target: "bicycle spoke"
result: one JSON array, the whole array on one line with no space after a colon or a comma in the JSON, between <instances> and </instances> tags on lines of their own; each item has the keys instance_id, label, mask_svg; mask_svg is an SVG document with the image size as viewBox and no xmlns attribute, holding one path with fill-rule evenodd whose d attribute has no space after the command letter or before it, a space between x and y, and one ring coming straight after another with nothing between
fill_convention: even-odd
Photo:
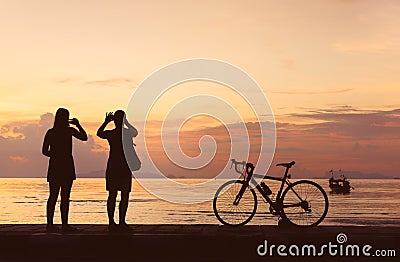
<instances>
[{"instance_id":1,"label":"bicycle spoke","mask_svg":"<svg viewBox=\"0 0 400 262\"><path fill-rule=\"evenodd\" d=\"M217 217L222 223L234 225L238 225L246 223L253 217L255 212L256 206L256 200L254 191L246 188L236 206L234 203L235 200L241 190L243 185L243 181L230 181L223 185L218 191L213 203L214 211Z\"/></svg>"},{"instance_id":2,"label":"bicycle spoke","mask_svg":"<svg viewBox=\"0 0 400 262\"><path fill-rule=\"evenodd\" d=\"M300 181L293 184L292 187L287 189L283 197L284 213L287 219L296 225L307 226L313 225L319 223L323 219L326 214L327 210L327 200L326 193L318 186L314 183L309 181Z\"/></svg>"}]
</instances>

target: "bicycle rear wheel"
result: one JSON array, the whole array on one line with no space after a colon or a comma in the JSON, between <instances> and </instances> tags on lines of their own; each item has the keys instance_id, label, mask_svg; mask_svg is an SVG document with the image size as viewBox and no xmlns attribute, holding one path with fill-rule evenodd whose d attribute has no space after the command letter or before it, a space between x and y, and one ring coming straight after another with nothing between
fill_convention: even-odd
<instances>
[{"instance_id":1,"label":"bicycle rear wheel","mask_svg":"<svg viewBox=\"0 0 400 262\"><path fill-rule=\"evenodd\" d=\"M292 184L290 187L286 188L282 196L283 211L282 214L283 218L288 220L293 225L305 227L319 225L325 217L328 211L329 204L327 194L320 185L312 181L305 180L301 180Z\"/></svg>"},{"instance_id":2,"label":"bicycle rear wheel","mask_svg":"<svg viewBox=\"0 0 400 262\"><path fill-rule=\"evenodd\" d=\"M213 207L214 213L218 220L223 224L236 226L243 225L249 222L253 217L256 211L257 207L257 199L256 194L254 190L245 185L244 181L240 180L233 180L225 183L218 189L214 197L213 203ZM236 204L234 203L237 198L243 186L245 187L242 195L240 199Z\"/></svg>"}]
</instances>

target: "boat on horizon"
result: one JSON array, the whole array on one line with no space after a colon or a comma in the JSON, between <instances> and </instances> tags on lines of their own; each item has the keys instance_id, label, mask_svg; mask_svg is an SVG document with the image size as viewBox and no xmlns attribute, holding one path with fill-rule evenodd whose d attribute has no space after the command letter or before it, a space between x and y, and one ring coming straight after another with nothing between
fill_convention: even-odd
<instances>
[{"instance_id":1,"label":"boat on horizon","mask_svg":"<svg viewBox=\"0 0 400 262\"><path fill-rule=\"evenodd\" d=\"M346 194L350 193L351 190L355 188L350 185L350 181L341 173L340 178L336 179L334 177L334 171L332 170L329 172L331 173L331 177L329 180L329 187L331 188L331 192L337 194ZM338 171L341 172L341 170Z\"/></svg>"}]
</instances>

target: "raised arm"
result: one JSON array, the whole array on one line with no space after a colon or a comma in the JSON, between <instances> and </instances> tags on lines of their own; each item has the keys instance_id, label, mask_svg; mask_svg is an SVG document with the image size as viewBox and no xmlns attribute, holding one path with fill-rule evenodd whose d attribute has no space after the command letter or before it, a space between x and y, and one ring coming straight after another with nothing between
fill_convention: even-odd
<instances>
[{"instance_id":1,"label":"raised arm","mask_svg":"<svg viewBox=\"0 0 400 262\"><path fill-rule=\"evenodd\" d=\"M44 141L42 147L42 154L48 157L51 157L50 146L50 138L49 131L48 131L45 136Z\"/></svg>"},{"instance_id":2,"label":"raised arm","mask_svg":"<svg viewBox=\"0 0 400 262\"><path fill-rule=\"evenodd\" d=\"M111 111L110 113L106 113L106 116L104 121L97 131L97 136L103 139L106 139L106 134L104 130L107 125L112 121L113 117L113 113Z\"/></svg>"},{"instance_id":3,"label":"raised arm","mask_svg":"<svg viewBox=\"0 0 400 262\"><path fill-rule=\"evenodd\" d=\"M137 129L130 124L127 120L125 116L124 118L124 124L127 126L129 134L133 137L135 137L139 134L138 133Z\"/></svg>"},{"instance_id":4,"label":"raised arm","mask_svg":"<svg viewBox=\"0 0 400 262\"><path fill-rule=\"evenodd\" d=\"M78 129L77 131L75 128L72 128L73 132L72 135L78 139L82 140L83 141L87 141L88 139L87 133L86 132L80 124L78 120L79 119L73 118L71 122L71 124L75 125Z\"/></svg>"}]
</instances>

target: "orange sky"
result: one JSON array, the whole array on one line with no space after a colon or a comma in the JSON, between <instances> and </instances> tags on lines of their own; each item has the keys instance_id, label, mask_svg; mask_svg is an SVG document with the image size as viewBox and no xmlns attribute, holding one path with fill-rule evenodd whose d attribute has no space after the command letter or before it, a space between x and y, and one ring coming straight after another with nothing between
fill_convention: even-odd
<instances>
[{"instance_id":1,"label":"orange sky","mask_svg":"<svg viewBox=\"0 0 400 262\"><path fill-rule=\"evenodd\" d=\"M105 154L97 153L108 147L93 136L106 111L125 108L134 89L144 78L162 66L183 59L204 57L222 60L240 67L256 80L268 98L278 122L277 159L282 160L301 160L299 170L305 170L316 176L333 167L369 173L398 173L400 166L393 156L399 153L399 124L400 66L400 3L396 1L329 0L325 1L200 1L56 1L52 0L32 1L0 1L0 33L2 37L0 52L0 142L1 164L4 168L0 176L23 175L34 168L36 173L43 173L47 165L39 153L43 130L49 126L45 116L39 124L39 118L48 112L53 113L60 105L69 108L73 116L77 115L92 136L91 144L78 145L76 151L85 161L77 159L77 171L84 173L103 169L95 165L100 161L105 161ZM185 87L188 93L198 90L214 90L215 95L231 97L237 108L245 113L247 109L233 95L208 83L196 83ZM214 124L198 121L191 128L199 130ZM177 94L185 95L177 89L168 96L177 98Z\"/></svg>"}]
</instances>

